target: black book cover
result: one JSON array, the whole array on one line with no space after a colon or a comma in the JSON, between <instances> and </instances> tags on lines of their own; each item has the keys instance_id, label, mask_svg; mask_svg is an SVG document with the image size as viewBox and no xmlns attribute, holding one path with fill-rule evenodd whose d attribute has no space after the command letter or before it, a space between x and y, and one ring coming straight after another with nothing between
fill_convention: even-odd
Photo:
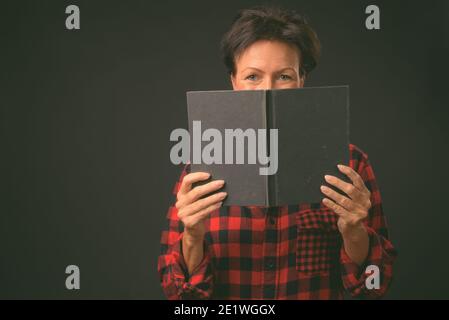
<instances>
[{"instance_id":1,"label":"black book cover","mask_svg":"<svg viewBox=\"0 0 449 320\"><path fill-rule=\"evenodd\" d=\"M224 191L229 194L223 205L256 206L275 206L305 203L319 203L323 197L319 187L325 183L324 174L330 174L348 181L337 169L337 164L349 164L349 86L333 86L331 87L312 87L292 89L226 91L197 91L187 92L187 98L189 129L191 140L191 172L205 171L211 173L211 179L225 179ZM273 157L268 165L261 164L259 156L274 146L270 145L270 129L277 129L277 162ZM236 145L244 146L243 160L241 149L239 161L236 156ZM261 175L261 168L270 167L273 174ZM229 132L242 133L240 142ZM226 153L226 144L233 145L232 154ZM211 153L211 141L215 146L222 145L221 151L215 148ZM202 156L212 154L214 160L204 160ZM260 135L259 129L267 130L266 135Z\"/></svg>"}]
</instances>

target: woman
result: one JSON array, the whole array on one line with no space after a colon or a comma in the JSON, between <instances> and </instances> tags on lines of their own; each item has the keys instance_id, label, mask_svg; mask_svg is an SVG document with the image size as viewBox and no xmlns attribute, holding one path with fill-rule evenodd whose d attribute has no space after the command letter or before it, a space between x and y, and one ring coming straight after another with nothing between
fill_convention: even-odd
<instances>
[{"instance_id":1,"label":"woman","mask_svg":"<svg viewBox=\"0 0 449 320\"><path fill-rule=\"evenodd\" d=\"M328 183L345 192L348 198L322 185L323 203L270 208L256 207L221 207L226 192L209 194L222 188L225 181L217 180L192 188L192 184L209 178L209 174L202 172L190 173L187 166L175 188L176 202L168 211L169 227L162 235L162 253L159 259L159 269L163 290L169 299L205 298L224 299L341 299L345 290L355 297L380 297L386 292L392 277L392 264L396 254L388 236L379 193L372 168L365 153L354 145L349 144L350 159L349 166L339 165L339 170L350 178L351 184L332 176L323 177ZM222 40L224 59L234 90L299 88L303 87L306 77L316 66L320 50L319 41L315 33L303 18L295 13L276 8L262 7L241 11ZM375 270L372 277L366 270Z\"/></svg>"}]
</instances>

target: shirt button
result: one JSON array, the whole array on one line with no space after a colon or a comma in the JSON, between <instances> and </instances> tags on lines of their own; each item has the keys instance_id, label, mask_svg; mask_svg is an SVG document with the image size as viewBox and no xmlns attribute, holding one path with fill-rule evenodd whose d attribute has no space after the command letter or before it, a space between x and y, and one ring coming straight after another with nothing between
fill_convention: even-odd
<instances>
[{"instance_id":1,"label":"shirt button","mask_svg":"<svg viewBox=\"0 0 449 320\"><path fill-rule=\"evenodd\" d=\"M265 263L266 269L271 270L274 268L274 261L271 259L270 259Z\"/></svg>"}]
</instances>

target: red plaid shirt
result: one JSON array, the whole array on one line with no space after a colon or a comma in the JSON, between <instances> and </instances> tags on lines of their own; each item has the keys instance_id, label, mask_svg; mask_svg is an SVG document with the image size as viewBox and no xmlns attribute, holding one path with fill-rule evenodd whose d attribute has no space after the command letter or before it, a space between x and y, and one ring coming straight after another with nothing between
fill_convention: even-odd
<instances>
[{"instance_id":1,"label":"red plaid shirt","mask_svg":"<svg viewBox=\"0 0 449 320\"><path fill-rule=\"evenodd\" d=\"M271 208L230 206L222 207L211 214L205 221L207 231L204 244L204 258L189 277L181 249L181 240L183 233L183 226L177 216L177 209L172 205L168 211L168 228L163 231L161 239L161 254L158 261L158 268L164 293L170 299L342 299L345 290L355 297L368 298L381 297L386 291L392 279L392 265L396 252L389 240L379 191L372 168L365 153L350 143L350 167L359 173L371 193L372 206L365 224L370 239L369 253L364 265L360 266L353 262L346 253L337 226L338 215L321 204L309 204L275 207ZM365 271L368 265L377 265L380 271L380 289L368 289L364 283L368 275ZM183 177L190 169L186 165L172 193L176 195Z\"/></svg>"}]
</instances>

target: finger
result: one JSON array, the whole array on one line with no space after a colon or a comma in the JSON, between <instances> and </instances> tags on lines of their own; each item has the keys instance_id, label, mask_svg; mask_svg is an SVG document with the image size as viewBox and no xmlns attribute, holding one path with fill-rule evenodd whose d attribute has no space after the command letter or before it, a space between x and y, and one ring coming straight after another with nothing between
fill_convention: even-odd
<instances>
[{"instance_id":1,"label":"finger","mask_svg":"<svg viewBox=\"0 0 449 320\"><path fill-rule=\"evenodd\" d=\"M179 190L179 193L184 194L185 194L190 191L193 183L206 180L210 177L210 174L205 172L193 172L195 173L190 173L185 176L184 177Z\"/></svg>"},{"instance_id":2,"label":"finger","mask_svg":"<svg viewBox=\"0 0 449 320\"><path fill-rule=\"evenodd\" d=\"M343 216L347 216L350 214L346 209L327 198L323 198L322 203L327 207L333 211L341 217Z\"/></svg>"},{"instance_id":3,"label":"finger","mask_svg":"<svg viewBox=\"0 0 449 320\"><path fill-rule=\"evenodd\" d=\"M221 207L223 202L218 202L204 209L200 210L197 214L189 216L184 219L184 225L188 227L193 226L202 220L206 218L209 214L218 209Z\"/></svg>"},{"instance_id":4,"label":"finger","mask_svg":"<svg viewBox=\"0 0 449 320\"><path fill-rule=\"evenodd\" d=\"M348 176L353 183L355 187L356 187L362 191L368 191L368 190L363 180L359 174L354 170L351 167L339 164L337 166L340 171L347 176Z\"/></svg>"},{"instance_id":5,"label":"finger","mask_svg":"<svg viewBox=\"0 0 449 320\"><path fill-rule=\"evenodd\" d=\"M178 200L177 205L178 208L189 204L194 202L202 197L207 194L217 190L223 187L224 183L224 180L215 180L203 185L197 186L192 189L186 194Z\"/></svg>"},{"instance_id":6,"label":"finger","mask_svg":"<svg viewBox=\"0 0 449 320\"><path fill-rule=\"evenodd\" d=\"M342 195L328 187L324 185L320 188L322 192L336 203L338 204L347 210L350 211L354 210L357 204L352 200Z\"/></svg>"},{"instance_id":7,"label":"finger","mask_svg":"<svg viewBox=\"0 0 449 320\"><path fill-rule=\"evenodd\" d=\"M199 200L198 200L191 204L181 209L178 213L178 217L181 219L188 216L195 214L205 208L218 202L223 201L227 194L226 192L220 192Z\"/></svg>"},{"instance_id":8,"label":"finger","mask_svg":"<svg viewBox=\"0 0 449 320\"><path fill-rule=\"evenodd\" d=\"M363 221L367 216L367 212L361 209L357 209L356 212L350 212L338 204L327 198L324 198L322 201L324 205L330 209L334 212L347 223L354 225L359 222Z\"/></svg>"},{"instance_id":9,"label":"finger","mask_svg":"<svg viewBox=\"0 0 449 320\"><path fill-rule=\"evenodd\" d=\"M344 181L334 176L329 175L325 175L325 180L330 184L341 190L347 194L351 199L361 198L363 195L361 191L352 184L344 182Z\"/></svg>"}]
</instances>

